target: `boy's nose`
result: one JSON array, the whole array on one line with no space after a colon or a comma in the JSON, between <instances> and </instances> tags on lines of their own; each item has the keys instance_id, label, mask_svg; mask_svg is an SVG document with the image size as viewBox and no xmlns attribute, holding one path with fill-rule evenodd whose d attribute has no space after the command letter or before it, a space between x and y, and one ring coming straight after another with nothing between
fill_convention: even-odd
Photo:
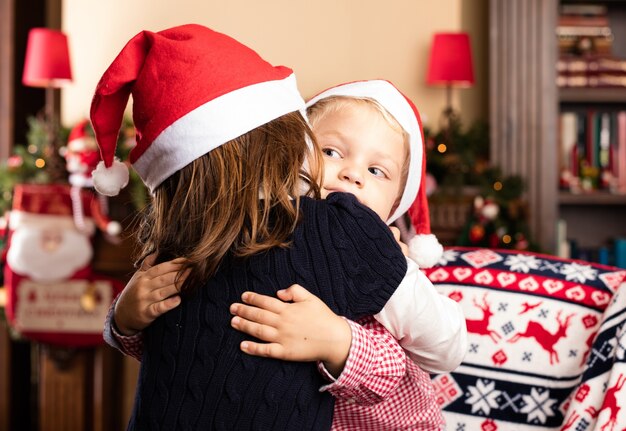
<instances>
[{"instance_id":1,"label":"boy's nose","mask_svg":"<svg viewBox=\"0 0 626 431\"><path fill-rule=\"evenodd\" d=\"M363 185L363 176L361 172L357 169L353 167L347 167L342 169L340 173L340 178L345 181L353 183L359 187Z\"/></svg>"}]
</instances>

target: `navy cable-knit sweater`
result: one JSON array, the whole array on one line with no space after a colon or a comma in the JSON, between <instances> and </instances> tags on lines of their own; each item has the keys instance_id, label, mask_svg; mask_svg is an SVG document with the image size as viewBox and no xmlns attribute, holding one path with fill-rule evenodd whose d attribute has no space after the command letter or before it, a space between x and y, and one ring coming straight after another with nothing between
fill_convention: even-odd
<instances>
[{"instance_id":1,"label":"navy cable-knit sweater","mask_svg":"<svg viewBox=\"0 0 626 431\"><path fill-rule=\"evenodd\" d=\"M157 319L144 333L144 349L133 414L129 426L130 430L259 430L268 431L291 430L330 430L334 401L329 394L317 391L324 383L313 363L291 362L250 356L240 352L239 345L246 335L231 328L229 306L239 301L244 290L275 296L276 291L298 283L320 298L337 314L353 320L379 312L405 275L406 261L388 228L375 213L358 203L352 195L334 192L325 200L302 199L301 206L303 217L294 233L292 244L289 248L276 248L247 259L226 258L216 275L189 297L184 298L180 306Z\"/></svg>"}]
</instances>

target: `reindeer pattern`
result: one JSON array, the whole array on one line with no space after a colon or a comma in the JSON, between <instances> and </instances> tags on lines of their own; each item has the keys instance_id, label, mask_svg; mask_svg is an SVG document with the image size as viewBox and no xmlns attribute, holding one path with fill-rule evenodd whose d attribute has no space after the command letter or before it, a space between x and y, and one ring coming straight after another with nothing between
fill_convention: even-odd
<instances>
[{"instance_id":1,"label":"reindeer pattern","mask_svg":"<svg viewBox=\"0 0 626 431\"><path fill-rule=\"evenodd\" d=\"M599 418L600 414L607 410L609 411L608 419L604 422L600 422L600 431L614 431L615 426L617 423L618 415L624 402L626 395L618 395L626 381L626 376L620 374L615 385L608 388L605 394L603 403L599 410L590 405L585 411L593 418Z\"/></svg>"},{"instance_id":2,"label":"reindeer pattern","mask_svg":"<svg viewBox=\"0 0 626 431\"><path fill-rule=\"evenodd\" d=\"M467 249L460 248L447 251L446 263L426 273L439 291L460 303L465 315L468 337L468 350L462 366L448 375L438 376L435 380L450 429L465 430L496 429L501 430L534 428L567 431L626 431L626 296L625 271L539 255L522 255L516 252Z\"/></svg>"},{"instance_id":3,"label":"reindeer pattern","mask_svg":"<svg viewBox=\"0 0 626 431\"><path fill-rule=\"evenodd\" d=\"M566 315L561 311L554 312L544 304L545 300L527 301L516 303L499 303L497 292L485 292L466 299L471 301L471 310L466 304L466 323L468 334L481 337L486 336L497 347L506 351L510 349L506 346L520 342L520 349L529 350L538 347L545 352L550 365L558 365L562 360L563 351L559 356L559 343L568 336L568 331L576 322L576 313L570 313ZM576 352L580 357L576 361L584 360L588 352ZM593 339L594 331L589 334L589 340ZM539 360L543 359L537 354L533 354ZM521 344L522 339L527 341Z\"/></svg>"}]
</instances>

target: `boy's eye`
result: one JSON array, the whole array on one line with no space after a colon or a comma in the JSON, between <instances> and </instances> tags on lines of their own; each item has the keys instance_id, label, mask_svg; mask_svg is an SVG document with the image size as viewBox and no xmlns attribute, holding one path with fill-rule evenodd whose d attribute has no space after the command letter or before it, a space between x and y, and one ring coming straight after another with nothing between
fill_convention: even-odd
<instances>
[{"instance_id":1,"label":"boy's eye","mask_svg":"<svg viewBox=\"0 0 626 431\"><path fill-rule=\"evenodd\" d=\"M329 157L334 158L339 158L340 156L340 154L335 150L331 148L323 148L322 151L323 154Z\"/></svg>"},{"instance_id":2,"label":"boy's eye","mask_svg":"<svg viewBox=\"0 0 626 431\"><path fill-rule=\"evenodd\" d=\"M368 168L369 172L378 177L386 177L386 174L379 168L375 167L372 167Z\"/></svg>"}]
</instances>

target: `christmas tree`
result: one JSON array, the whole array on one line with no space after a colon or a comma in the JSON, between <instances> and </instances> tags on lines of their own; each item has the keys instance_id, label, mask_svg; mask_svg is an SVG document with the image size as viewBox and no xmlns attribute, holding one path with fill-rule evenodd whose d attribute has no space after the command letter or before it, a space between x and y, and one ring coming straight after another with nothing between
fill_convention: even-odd
<instances>
[{"instance_id":1,"label":"christmas tree","mask_svg":"<svg viewBox=\"0 0 626 431\"><path fill-rule=\"evenodd\" d=\"M462 195L462 189L472 189L474 197L471 202L466 223L454 245L527 250L537 251L537 244L531 240L527 221L528 217L527 205L523 199L524 185L523 179L518 176L504 176L499 168L489 163L489 145L488 124L478 121L465 130L458 115L452 112L447 118L446 124L436 133L427 128L424 129L427 149L427 172L434 177L437 187L430 200L453 200Z\"/></svg>"}]
</instances>

